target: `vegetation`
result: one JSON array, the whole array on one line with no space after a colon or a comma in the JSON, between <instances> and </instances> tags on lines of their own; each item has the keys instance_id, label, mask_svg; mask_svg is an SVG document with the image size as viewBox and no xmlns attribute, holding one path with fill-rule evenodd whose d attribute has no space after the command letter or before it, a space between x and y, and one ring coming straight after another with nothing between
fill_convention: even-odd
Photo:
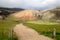
<instances>
[{"instance_id":1,"label":"vegetation","mask_svg":"<svg viewBox=\"0 0 60 40\"><path fill-rule=\"evenodd\" d=\"M0 7L0 10L5 10L12 11L16 12L14 11L21 11L25 9L20 8L10 8L4 7Z\"/></svg>"},{"instance_id":2,"label":"vegetation","mask_svg":"<svg viewBox=\"0 0 60 40\"><path fill-rule=\"evenodd\" d=\"M51 38L54 38L55 40L60 40L60 25L59 25L60 23L57 23L57 22L47 22L47 21L26 21L24 20L24 21L16 20L16 19L10 16L9 16L11 14L11 12L17 12L17 11L21 11L25 9L19 9L19 8L2 8L2 7L0 7L0 16L2 16L3 19L5 19L5 20L0 20L0 40L16 40L17 37L15 36L14 32L12 31L12 28L17 24L22 23L25 25L36 30L39 34L45 35L45 36L51 37ZM51 21L51 19L54 19L56 17L58 19L58 22L60 22L60 7L54 9L48 10L42 12L43 13L43 15L42 14L40 14L40 12L39 13L36 12L33 13L34 16L37 17L39 20L43 19L46 20L49 19ZM56 29L56 37L53 36L53 29L55 28ZM52 14L56 14L56 15L52 15ZM51 19L50 19L50 16L51 16ZM6 20L5 17L7 17ZM8 18L7 16L9 16ZM37 15L39 15L37 16ZM44 15L46 15L44 16ZM52 16L54 16L52 17ZM47 18L45 19L45 18ZM51 15L50 15L51 14ZM52 15L52 16L51 16Z\"/></svg>"},{"instance_id":3,"label":"vegetation","mask_svg":"<svg viewBox=\"0 0 60 40\"><path fill-rule=\"evenodd\" d=\"M60 25L57 25L53 23L55 22L51 22L55 25L46 25L47 23L45 21L46 24L37 24L40 22L36 23L38 22L34 23L35 21L31 23L31 20L30 22L26 22L23 24L29 27L34 29L40 34L53 38L53 30L55 27L56 31L56 37L54 39L56 40L60 40ZM42 22L41 21L41 23L42 23Z\"/></svg>"},{"instance_id":4,"label":"vegetation","mask_svg":"<svg viewBox=\"0 0 60 40\"><path fill-rule=\"evenodd\" d=\"M16 12L24 10L25 9L17 8L8 8L0 7L0 16L1 16L3 20L8 16L11 14L15 13Z\"/></svg>"},{"instance_id":5,"label":"vegetation","mask_svg":"<svg viewBox=\"0 0 60 40\"><path fill-rule=\"evenodd\" d=\"M11 40L16 40L17 37L13 34L15 33L12 33L12 27L13 27L17 24L22 23L27 26L34 29L40 34L53 38L52 32L54 27L56 30L56 35L55 39L58 40L60 40L60 25L56 25L59 23L55 22L49 22L37 21L23 21L17 20L14 18L10 16L8 17L4 20L0 20L0 40L8 40L13 39ZM53 24L53 25L52 26L52 24Z\"/></svg>"},{"instance_id":6,"label":"vegetation","mask_svg":"<svg viewBox=\"0 0 60 40\"><path fill-rule=\"evenodd\" d=\"M11 40L11 39L15 40L16 38L17 37L13 37L12 34L13 34L12 31L12 26L13 28L16 24L20 23L20 22L12 18L13 17L9 17L4 20L0 20L0 40Z\"/></svg>"}]
</instances>

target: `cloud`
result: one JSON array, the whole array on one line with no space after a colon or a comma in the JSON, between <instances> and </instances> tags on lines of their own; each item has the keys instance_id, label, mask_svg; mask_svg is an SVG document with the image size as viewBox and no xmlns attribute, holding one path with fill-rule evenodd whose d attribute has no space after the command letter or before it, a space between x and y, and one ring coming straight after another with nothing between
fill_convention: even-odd
<instances>
[{"instance_id":1,"label":"cloud","mask_svg":"<svg viewBox=\"0 0 60 40\"><path fill-rule=\"evenodd\" d=\"M0 7L15 7L28 9L42 9L45 8L43 9L55 7L57 6L60 6L60 0L0 0Z\"/></svg>"}]
</instances>

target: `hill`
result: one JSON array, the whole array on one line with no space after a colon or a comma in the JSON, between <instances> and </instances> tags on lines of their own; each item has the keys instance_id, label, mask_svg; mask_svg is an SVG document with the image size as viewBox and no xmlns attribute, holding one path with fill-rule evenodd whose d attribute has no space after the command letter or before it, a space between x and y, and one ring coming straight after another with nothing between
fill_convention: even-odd
<instances>
[{"instance_id":1,"label":"hill","mask_svg":"<svg viewBox=\"0 0 60 40\"><path fill-rule=\"evenodd\" d=\"M12 14L14 17L20 20L36 20L38 19L34 16L40 12L37 10L25 10L23 11Z\"/></svg>"},{"instance_id":2,"label":"hill","mask_svg":"<svg viewBox=\"0 0 60 40\"><path fill-rule=\"evenodd\" d=\"M2 19L6 19L4 18L6 17L13 13L24 10L25 9L17 8L8 8L0 7L0 17L1 15Z\"/></svg>"},{"instance_id":3,"label":"hill","mask_svg":"<svg viewBox=\"0 0 60 40\"><path fill-rule=\"evenodd\" d=\"M55 7L57 8L54 8L46 10L41 11L39 14L40 15L42 20L49 21L53 21L60 20L60 7Z\"/></svg>"},{"instance_id":4,"label":"hill","mask_svg":"<svg viewBox=\"0 0 60 40\"><path fill-rule=\"evenodd\" d=\"M19 19L22 20L37 20L50 21L60 21L60 7L55 7L57 8L53 8L45 10L26 10L18 12L13 14L14 17Z\"/></svg>"}]
</instances>

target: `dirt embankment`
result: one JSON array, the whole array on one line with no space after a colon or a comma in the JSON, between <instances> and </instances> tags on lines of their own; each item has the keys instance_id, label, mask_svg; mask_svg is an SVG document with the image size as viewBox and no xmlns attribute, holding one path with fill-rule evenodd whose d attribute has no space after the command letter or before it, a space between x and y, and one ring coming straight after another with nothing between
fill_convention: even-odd
<instances>
[{"instance_id":1,"label":"dirt embankment","mask_svg":"<svg viewBox=\"0 0 60 40\"><path fill-rule=\"evenodd\" d=\"M12 16L18 19L23 20L35 20L38 19L34 16L35 14L33 13L38 13L40 11L36 10L26 10L22 11L12 14Z\"/></svg>"}]
</instances>

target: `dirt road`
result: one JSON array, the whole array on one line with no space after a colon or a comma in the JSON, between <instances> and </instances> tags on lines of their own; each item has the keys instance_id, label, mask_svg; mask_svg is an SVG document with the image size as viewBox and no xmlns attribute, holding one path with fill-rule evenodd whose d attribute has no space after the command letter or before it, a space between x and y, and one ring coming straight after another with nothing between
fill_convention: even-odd
<instances>
[{"instance_id":1,"label":"dirt road","mask_svg":"<svg viewBox=\"0 0 60 40\"><path fill-rule=\"evenodd\" d=\"M50 38L43 35L39 35L36 31L32 29L27 27L28 26L24 26L23 24L17 24L13 29L14 33L15 32L18 39L19 40L54 40Z\"/></svg>"}]
</instances>

